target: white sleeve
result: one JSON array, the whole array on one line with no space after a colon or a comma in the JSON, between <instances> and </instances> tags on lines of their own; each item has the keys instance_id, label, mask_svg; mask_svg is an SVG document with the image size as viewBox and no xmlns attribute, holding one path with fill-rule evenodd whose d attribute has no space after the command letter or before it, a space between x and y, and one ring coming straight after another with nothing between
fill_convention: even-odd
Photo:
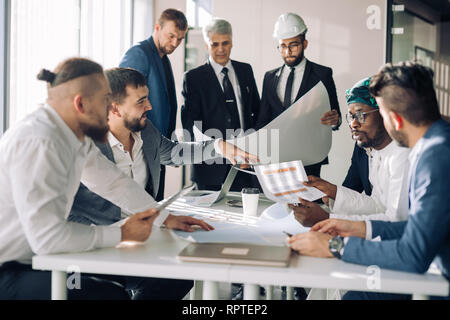
<instances>
[{"instance_id":1,"label":"white sleeve","mask_svg":"<svg viewBox=\"0 0 450 320\"><path fill-rule=\"evenodd\" d=\"M370 215L376 213L384 213L385 209L383 205L369 196L358 192L343 186L337 186L336 198L334 204L332 208L332 213L338 215L344 214L347 215Z\"/></svg>"},{"instance_id":2,"label":"white sleeve","mask_svg":"<svg viewBox=\"0 0 450 320\"><path fill-rule=\"evenodd\" d=\"M387 191L387 200L385 213L391 221L398 221L407 220L408 216L408 182L409 162L407 149L403 151L395 157L392 157L388 166L389 170L389 187Z\"/></svg>"},{"instance_id":3,"label":"white sleeve","mask_svg":"<svg viewBox=\"0 0 450 320\"><path fill-rule=\"evenodd\" d=\"M64 150L53 142L40 139L27 139L18 142L9 156L8 163L10 164L9 173L12 194L15 206L28 243L35 254L51 254L55 253L87 251L96 248L114 246L121 240L121 228L89 226L66 221L66 217L74 199L66 189L78 184L74 181L70 181L70 174L73 170L73 162L70 156L70 151Z\"/></svg>"},{"instance_id":4,"label":"white sleeve","mask_svg":"<svg viewBox=\"0 0 450 320\"><path fill-rule=\"evenodd\" d=\"M92 191L128 212L135 213L141 212L157 206L158 203L136 182L125 174L112 162L107 159L95 145L91 141L91 146L87 156L86 162L82 172L81 182ZM169 214L167 211L162 211L155 220L154 225L161 226Z\"/></svg>"}]
</instances>

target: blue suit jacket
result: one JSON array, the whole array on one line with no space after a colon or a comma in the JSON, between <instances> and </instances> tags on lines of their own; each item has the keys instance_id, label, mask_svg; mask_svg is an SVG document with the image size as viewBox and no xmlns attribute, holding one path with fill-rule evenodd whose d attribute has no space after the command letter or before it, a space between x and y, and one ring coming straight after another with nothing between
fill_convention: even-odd
<instances>
[{"instance_id":1,"label":"blue suit jacket","mask_svg":"<svg viewBox=\"0 0 450 320\"><path fill-rule=\"evenodd\" d=\"M349 169L346 177L342 185L353 190L360 192L364 191L368 195L370 196L372 191L372 186L370 183L369 179L368 156L366 152L363 148L358 147L356 143L355 144L354 149L351 161L351 165Z\"/></svg>"},{"instance_id":2,"label":"blue suit jacket","mask_svg":"<svg viewBox=\"0 0 450 320\"><path fill-rule=\"evenodd\" d=\"M376 265L383 268L420 273L426 272L433 260L448 280L450 275L450 198L448 194L448 184L450 180L449 160L450 156L450 125L442 120L435 122L421 139L423 144L420 153L415 162L411 164L409 197L410 205L408 222L394 222L372 221L373 237L380 236L383 241L378 242L368 241L358 238L350 238L345 247L342 260L353 263L368 265Z\"/></svg>"},{"instance_id":3,"label":"blue suit jacket","mask_svg":"<svg viewBox=\"0 0 450 320\"><path fill-rule=\"evenodd\" d=\"M177 112L176 97L172 97L175 102L175 106L171 106L162 59L166 59L170 65L170 62L166 56L160 57L152 37L139 43L128 50L120 63L119 67L129 67L137 70L143 74L146 78L149 91L149 99L153 109L146 114L157 129L166 137L170 139L176 125L176 114ZM170 79L175 89L174 79L171 71Z\"/></svg>"}]
</instances>

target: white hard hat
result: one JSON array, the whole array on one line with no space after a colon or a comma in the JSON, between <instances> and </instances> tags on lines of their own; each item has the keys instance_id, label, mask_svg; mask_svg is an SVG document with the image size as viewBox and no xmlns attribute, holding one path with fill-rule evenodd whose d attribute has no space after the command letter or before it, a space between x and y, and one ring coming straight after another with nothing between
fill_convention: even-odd
<instances>
[{"instance_id":1,"label":"white hard hat","mask_svg":"<svg viewBox=\"0 0 450 320\"><path fill-rule=\"evenodd\" d=\"M302 18L294 13L285 13L280 16L275 24L273 36L275 38L278 40L288 39L297 36L306 32L307 28Z\"/></svg>"}]
</instances>

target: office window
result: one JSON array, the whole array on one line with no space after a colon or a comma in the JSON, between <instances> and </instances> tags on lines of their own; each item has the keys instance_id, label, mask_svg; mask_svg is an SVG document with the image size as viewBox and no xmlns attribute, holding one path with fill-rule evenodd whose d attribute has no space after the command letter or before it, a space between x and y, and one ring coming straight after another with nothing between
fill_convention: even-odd
<instances>
[{"instance_id":1,"label":"office window","mask_svg":"<svg viewBox=\"0 0 450 320\"><path fill-rule=\"evenodd\" d=\"M202 28L210 21L213 16L212 14L213 10L213 2L210 0L187 0L186 7L186 15L189 26L189 30L186 37L185 52L185 70L188 71L204 63L208 56L205 46L202 34Z\"/></svg>"},{"instance_id":2,"label":"office window","mask_svg":"<svg viewBox=\"0 0 450 320\"><path fill-rule=\"evenodd\" d=\"M117 66L121 57L131 44L132 32L132 10L133 0L11 0L11 49L10 72L9 126L35 109L46 100L46 88L45 83L37 81L36 76L41 68L54 69L59 62L66 58L77 56L88 57L108 68L113 66Z\"/></svg>"}]
</instances>

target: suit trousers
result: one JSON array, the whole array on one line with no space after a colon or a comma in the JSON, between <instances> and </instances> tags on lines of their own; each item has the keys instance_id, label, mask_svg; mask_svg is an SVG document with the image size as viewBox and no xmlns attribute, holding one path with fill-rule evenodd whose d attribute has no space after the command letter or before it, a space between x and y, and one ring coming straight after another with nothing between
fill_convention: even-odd
<instances>
[{"instance_id":1,"label":"suit trousers","mask_svg":"<svg viewBox=\"0 0 450 320\"><path fill-rule=\"evenodd\" d=\"M80 288L68 289L67 296L69 300L180 300L189 292L193 285L193 281L151 278L86 274L80 274ZM0 269L0 300L47 300L51 299L51 272L47 271L32 270L31 265L20 264L15 262L10 262L3 265ZM69 274L68 279L72 276Z\"/></svg>"}]
</instances>

